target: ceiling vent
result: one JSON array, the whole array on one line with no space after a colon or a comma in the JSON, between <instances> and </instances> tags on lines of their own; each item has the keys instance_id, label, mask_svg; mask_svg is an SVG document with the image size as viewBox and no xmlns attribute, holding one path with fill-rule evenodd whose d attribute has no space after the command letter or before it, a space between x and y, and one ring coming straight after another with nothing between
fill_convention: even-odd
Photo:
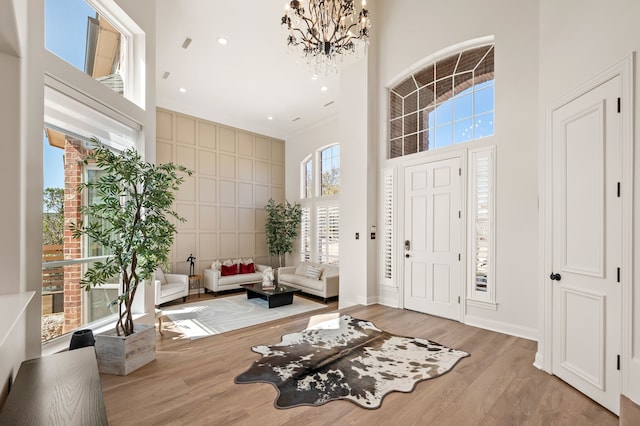
<instances>
[{"instance_id":1,"label":"ceiling vent","mask_svg":"<svg viewBox=\"0 0 640 426\"><path fill-rule=\"evenodd\" d=\"M164 72L162 75L162 79L166 79L165 80L169 78L170 74L169 72Z\"/></svg>"},{"instance_id":2,"label":"ceiling vent","mask_svg":"<svg viewBox=\"0 0 640 426\"><path fill-rule=\"evenodd\" d=\"M325 104L324 103L324 107L327 107L335 103L333 102L335 101L331 101L329 102Z\"/></svg>"},{"instance_id":3,"label":"ceiling vent","mask_svg":"<svg viewBox=\"0 0 640 426\"><path fill-rule=\"evenodd\" d=\"M293 119L292 122L295 122L301 119L300 117L297 117Z\"/></svg>"},{"instance_id":4,"label":"ceiling vent","mask_svg":"<svg viewBox=\"0 0 640 426\"><path fill-rule=\"evenodd\" d=\"M187 49L191 43L192 41L192 39L187 37L182 44L181 48Z\"/></svg>"}]
</instances>

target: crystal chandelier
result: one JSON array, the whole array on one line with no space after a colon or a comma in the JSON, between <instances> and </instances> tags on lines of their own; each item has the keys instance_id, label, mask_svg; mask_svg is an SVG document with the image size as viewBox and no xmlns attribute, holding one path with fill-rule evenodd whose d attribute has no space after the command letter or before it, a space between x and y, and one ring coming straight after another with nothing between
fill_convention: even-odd
<instances>
[{"instance_id":1,"label":"crystal chandelier","mask_svg":"<svg viewBox=\"0 0 640 426\"><path fill-rule=\"evenodd\" d=\"M366 7L366 0L362 0L362 6L360 11L356 13L353 0L291 0L285 7L285 13L281 21L281 25L286 25L289 32L287 40L290 47L302 45L302 53L309 63L315 65L316 72L327 74L331 72L337 72L339 60L343 54L357 53L357 44L368 44L369 30L371 25Z\"/></svg>"}]
</instances>

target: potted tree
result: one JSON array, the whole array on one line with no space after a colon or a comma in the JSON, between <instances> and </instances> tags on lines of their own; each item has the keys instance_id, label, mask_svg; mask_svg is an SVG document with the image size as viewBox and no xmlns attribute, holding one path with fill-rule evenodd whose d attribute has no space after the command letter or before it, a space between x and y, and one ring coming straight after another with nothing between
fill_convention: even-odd
<instances>
[{"instance_id":1,"label":"potted tree","mask_svg":"<svg viewBox=\"0 0 640 426\"><path fill-rule=\"evenodd\" d=\"M278 256L278 263L279 267L283 266L283 259L286 254L293 252L293 242L296 238L298 234L298 227L301 221L301 207L300 203L291 204L286 199L284 203L276 204L274 200L270 199L265 207L267 215L265 227L267 244L270 254Z\"/></svg>"},{"instance_id":2,"label":"potted tree","mask_svg":"<svg viewBox=\"0 0 640 426\"><path fill-rule=\"evenodd\" d=\"M134 361L129 365L119 365L118 357L130 358L132 354L116 353L125 351L126 341L137 334L142 327L134 324L132 307L138 290L143 283L150 282L158 265L167 265L168 257L177 228L171 218L184 221L173 209L175 194L183 180L178 171L190 175L192 171L172 163L157 166L143 160L138 152L132 149L117 154L101 144L98 139L91 139L96 146L84 160L85 164L94 164L105 172L97 181L78 184L78 192L92 191L94 202L81 207L81 212L88 220L71 224L70 228L75 238L86 236L103 248L110 256L105 260L93 263L79 283L86 292L94 287L104 285L111 277L119 277L120 286L119 296L111 303L118 306L117 320L114 333L96 336L96 349L100 371L117 374L127 374L155 358L155 330L150 326L151 343L133 343L134 352L139 352L141 347L152 345L152 355L147 355L145 359ZM105 340L114 340L117 347L102 347Z\"/></svg>"}]
</instances>

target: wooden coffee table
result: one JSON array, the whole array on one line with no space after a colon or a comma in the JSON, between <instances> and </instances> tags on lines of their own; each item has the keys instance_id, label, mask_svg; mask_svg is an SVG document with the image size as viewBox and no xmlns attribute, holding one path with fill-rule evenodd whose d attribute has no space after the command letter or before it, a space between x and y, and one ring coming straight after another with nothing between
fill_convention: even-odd
<instances>
[{"instance_id":1,"label":"wooden coffee table","mask_svg":"<svg viewBox=\"0 0 640 426\"><path fill-rule=\"evenodd\" d=\"M247 290L247 299L256 298L260 298L268 302L268 307L271 308L292 304L294 293L301 291L300 289L280 284L275 286L273 289L262 289L262 283L253 283L251 284L242 284L241 286Z\"/></svg>"}]
</instances>

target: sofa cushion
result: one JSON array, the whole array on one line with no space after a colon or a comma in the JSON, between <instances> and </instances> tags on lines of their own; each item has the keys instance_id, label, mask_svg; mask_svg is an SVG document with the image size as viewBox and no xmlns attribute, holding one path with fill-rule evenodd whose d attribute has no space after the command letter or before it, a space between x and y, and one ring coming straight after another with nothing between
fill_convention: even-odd
<instances>
[{"instance_id":1,"label":"sofa cushion","mask_svg":"<svg viewBox=\"0 0 640 426\"><path fill-rule=\"evenodd\" d=\"M307 267L307 263L306 262L302 262L297 265L294 273L298 275L305 276L306 274Z\"/></svg>"},{"instance_id":2,"label":"sofa cushion","mask_svg":"<svg viewBox=\"0 0 640 426\"><path fill-rule=\"evenodd\" d=\"M235 264L228 266L224 264L221 267L221 276L225 276L236 275L238 271L237 266L236 264Z\"/></svg>"},{"instance_id":3,"label":"sofa cushion","mask_svg":"<svg viewBox=\"0 0 640 426\"><path fill-rule=\"evenodd\" d=\"M166 284L161 284L160 289L161 297L166 297L172 294L176 294L183 293L185 290L185 285L182 283L168 283Z\"/></svg>"},{"instance_id":4,"label":"sofa cushion","mask_svg":"<svg viewBox=\"0 0 640 426\"><path fill-rule=\"evenodd\" d=\"M279 277L279 282L286 284L292 284L292 286L297 287L302 289L307 288L319 291L324 291L324 281L316 279L306 277L295 274L281 274Z\"/></svg>"},{"instance_id":5,"label":"sofa cushion","mask_svg":"<svg viewBox=\"0 0 640 426\"><path fill-rule=\"evenodd\" d=\"M306 277L313 279L319 280L321 276L322 270L323 269L313 266L309 265L306 269Z\"/></svg>"},{"instance_id":6,"label":"sofa cushion","mask_svg":"<svg viewBox=\"0 0 640 426\"><path fill-rule=\"evenodd\" d=\"M160 281L161 284L167 284L167 280L161 268L157 267L155 271L155 279Z\"/></svg>"},{"instance_id":7,"label":"sofa cushion","mask_svg":"<svg viewBox=\"0 0 640 426\"><path fill-rule=\"evenodd\" d=\"M256 272L252 273L244 274L239 274L221 277L219 278L218 283L219 286L226 286L240 284L260 282L262 281L262 272Z\"/></svg>"},{"instance_id":8,"label":"sofa cushion","mask_svg":"<svg viewBox=\"0 0 640 426\"><path fill-rule=\"evenodd\" d=\"M239 273L241 274L254 273L255 271L255 267L254 263L244 264L245 263L240 263L239 266L240 268Z\"/></svg>"}]
</instances>

